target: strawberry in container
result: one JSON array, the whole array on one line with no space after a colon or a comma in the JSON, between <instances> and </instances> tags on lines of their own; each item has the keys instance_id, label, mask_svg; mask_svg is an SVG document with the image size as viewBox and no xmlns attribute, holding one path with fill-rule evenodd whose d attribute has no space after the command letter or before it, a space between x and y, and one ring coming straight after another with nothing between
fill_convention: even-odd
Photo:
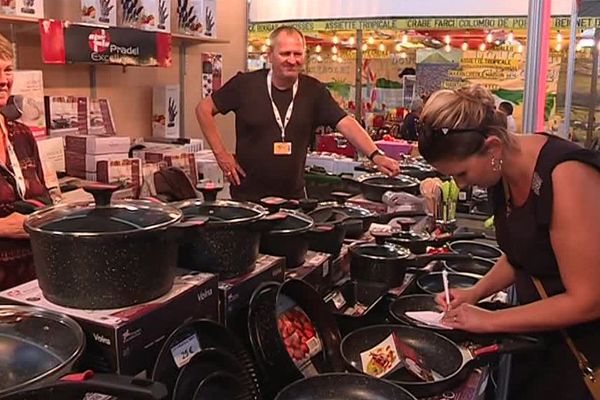
<instances>
[{"instance_id":1,"label":"strawberry in container","mask_svg":"<svg viewBox=\"0 0 600 400\"><path fill-rule=\"evenodd\" d=\"M311 357L320 352L322 347L321 342L316 333L313 325L305 313L298 307L294 307L281 314L277 322L279 332L284 342L287 352L297 365L299 366L309 361Z\"/></svg>"}]
</instances>

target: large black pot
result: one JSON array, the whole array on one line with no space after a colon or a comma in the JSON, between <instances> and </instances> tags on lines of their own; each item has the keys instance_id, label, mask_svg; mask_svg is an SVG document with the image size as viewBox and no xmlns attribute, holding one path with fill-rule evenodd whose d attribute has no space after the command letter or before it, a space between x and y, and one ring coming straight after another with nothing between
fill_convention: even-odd
<instances>
[{"instance_id":1,"label":"large black pot","mask_svg":"<svg viewBox=\"0 0 600 400\"><path fill-rule=\"evenodd\" d=\"M221 279L228 279L243 275L250 271L254 267L259 251L261 229L266 229L266 222L267 210L256 204L220 200L208 201L203 201L195 199L172 204L183 212L184 219L203 217L208 218L204 229L197 231L194 240L181 245L178 264L179 268L190 269L218 274Z\"/></svg>"},{"instance_id":2,"label":"large black pot","mask_svg":"<svg viewBox=\"0 0 600 400\"><path fill-rule=\"evenodd\" d=\"M414 255L406 248L396 245L387 243L383 244L379 243L362 243L350 247L350 253L351 257L350 266L350 273L352 278L359 281L378 282L385 284L389 288L399 287L403 284L405 275L408 268L412 268L411 272L418 274L427 272L420 268L432 261L438 260L459 259L469 259L470 255L461 255L448 253L436 254L426 254Z\"/></svg>"},{"instance_id":3,"label":"large black pot","mask_svg":"<svg viewBox=\"0 0 600 400\"><path fill-rule=\"evenodd\" d=\"M87 188L95 196L95 203L73 203L46 208L29 215L24 226L30 236L37 277L44 296L50 301L65 307L89 309L120 308L152 300L165 294L171 289L177 263L178 243L184 226L202 225L203 221L192 221L181 224L182 212L176 208L144 201L110 201L110 196L116 188L107 184Z\"/></svg>"},{"instance_id":4,"label":"large black pot","mask_svg":"<svg viewBox=\"0 0 600 400\"><path fill-rule=\"evenodd\" d=\"M345 221L349 218L346 215L330 207L320 207L306 214L313 219L315 224L308 234L308 246L310 250L332 254L334 258L339 255L346 233Z\"/></svg>"},{"instance_id":5,"label":"large black pot","mask_svg":"<svg viewBox=\"0 0 600 400\"><path fill-rule=\"evenodd\" d=\"M285 214L286 217L275 222L269 227L269 230L263 232L261 236L260 247L260 252L266 254L285 257L286 261L286 268L295 268L303 265L308 249L308 234L314 225L314 221L307 215L298 211L290 210L282 210L278 212Z\"/></svg>"},{"instance_id":6,"label":"large black pot","mask_svg":"<svg viewBox=\"0 0 600 400\"><path fill-rule=\"evenodd\" d=\"M73 368L84 352L85 338L83 331L75 321L64 315L34 307L22 306L0 306L0 372L0 399L15 400L59 399L63 400L80 399L87 392L95 392L133 399L164 399L167 393L163 385L140 380L135 381L130 378L107 375L95 375L89 371L74 377L65 377Z\"/></svg>"},{"instance_id":7,"label":"large black pot","mask_svg":"<svg viewBox=\"0 0 600 400\"><path fill-rule=\"evenodd\" d=\"M359 177L357 179L361 186L361 190L364 197L368 200L381 203L383 194L388 191L397 192L405 192L416 195L419 195L419 180L405 175L400 175L393 177L389 177L381 173L377 173L373 174L366 174Z\"/></svg>"}]
</instances>

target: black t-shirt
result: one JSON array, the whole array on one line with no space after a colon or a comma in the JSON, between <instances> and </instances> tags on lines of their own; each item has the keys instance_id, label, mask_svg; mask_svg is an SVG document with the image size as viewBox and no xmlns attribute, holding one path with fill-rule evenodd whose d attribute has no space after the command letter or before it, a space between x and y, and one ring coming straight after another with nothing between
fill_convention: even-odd
<instances>
[{"instance_id":1,"label":"black t-shirt","mask_svg":"<svg viewBox=\"0 0 600 400\"><path fill-rule=\"evenodd\" d=\"M231 186L231 194L233 199L256 201L262 197L273 195L288 198L299 198L304 196L304 168L307 151L313 133L318 126L325 125L335 127L339 121L347 115L337 104L324 84L313 78L305 75L300 75L299 82L292 115L285 132L286 141L292 142L292 155L273 155L273 143L281 141L281 132L274 115L267 89L267 69L244 73L239 73L211 96L217 108L222 115L234 110L236 125L236 158L247 175L242 181L240 186ZM281 91L274 87L271 94L283 120L292 98L292 89Z\"/></svg>"}]
</instances>

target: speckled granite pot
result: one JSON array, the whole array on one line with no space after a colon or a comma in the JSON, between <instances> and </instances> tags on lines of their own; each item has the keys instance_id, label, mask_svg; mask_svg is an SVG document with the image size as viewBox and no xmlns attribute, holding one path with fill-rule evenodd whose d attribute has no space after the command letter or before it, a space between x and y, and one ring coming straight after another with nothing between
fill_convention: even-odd
<instances>
[{"instance_id":1,"label":"speckled granite pot","mask_svg":"<svg viewBox=\"0 0 600 400\"><path fill-rule=\"evenodd\" d=\"M94 192L95 203L74 203L46 208L29 215L24 226L30 236L37 277L45 297L53 303L72 308L97 309L120 308L148 301L164 295L171 289L177 260L178 242L177 226L183 216L180 210L164 205L141 201L109 201L114 188L107 185L98 192Z\"/></svg>"},{"instance_id":2,"label":"speckled granite pot","mask_svg":"<svg viewBox=\"0 0 600 400\"><path fill-rule=\"evenodd\" d=\"M206 202L199 200L188 200L181 202L172 205L182 210L184 218L209 217L204 229L197 231L194 240L181 245L178 266L182 268L214 273L219 275L220 279L229 279L246 274L253 268L259 252L260 230L267 227L267 210L260 206L249 202L239 202L220 200Z\"/></svg>"}]
</instances>

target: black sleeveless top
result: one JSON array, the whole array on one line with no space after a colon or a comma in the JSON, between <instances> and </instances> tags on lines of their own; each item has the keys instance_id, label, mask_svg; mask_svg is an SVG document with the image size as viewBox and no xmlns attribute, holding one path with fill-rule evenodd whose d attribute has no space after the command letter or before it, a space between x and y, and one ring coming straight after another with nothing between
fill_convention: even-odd
<instances>
[{"instance_id":1,"label":"black sleeveless top","mask_svg":"<svg viewBox=\"0 0 600 400\"><path fill-rule=\"evenodd\" d=\"M593 166L600 172L600 155L576 144L548 134L548 139L540 151L534 172L530 194L524 205L520 207L514 207L507 216L503 186L501 181L489 191L494 204L494 218L498 243L512 265L517 271L517 278L515 283L519 304L527 304L540 299L530 276L539 277L549 296L565 292L561 279L558 265L550 239L550 227L553 203L553 188L551 175L555 167L562 162L574 160ZM587 391L574 358L558 332L547 333L550 353L540 357L515 357L516 362L522 362L527 365L513 365L513 375L522 374L514 378L523 385L510 398L528 398L585 399ZM568 332L580 351L584 353L593 366L600 366L600 320L569 328ZM599 238L589 238L590 245L597 246ZM539 382L535 381L538 374Z\"/></svg>"}]
</instances>

